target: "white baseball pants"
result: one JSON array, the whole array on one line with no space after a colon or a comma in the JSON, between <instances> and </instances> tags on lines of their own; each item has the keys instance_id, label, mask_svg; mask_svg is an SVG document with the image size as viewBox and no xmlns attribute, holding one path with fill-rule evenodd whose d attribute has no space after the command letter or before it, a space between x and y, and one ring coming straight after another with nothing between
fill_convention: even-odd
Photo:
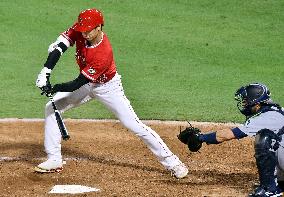
<instances>
[{"instance_id":1,"label":"white baseball pants","mask_svg":"<svg viewBox=\"0 0 284 197\"><path fill-rule=\"evenodd\" d=\"M175 166L181 163L178 157L171 152L167 146L156 132L141 122L134 111L129 101L125 96L121 81L121 76L117 73L112 80L104 84L89 83L85 85L73 92L58 92L54 97L55 102L58 109L61 113L69 109L76 107L93 99L97 99L105 105L110 110L111 110L124 126L138 136L148 147L158 159L163 166L167 169L171 169ZM45 150L48 156L48 159L62 159L61 150L61 136L59 128L58 128L54 112L50 101L46 104L45 115L45 141L44 139Z\"/></svg>"}]
</instances>

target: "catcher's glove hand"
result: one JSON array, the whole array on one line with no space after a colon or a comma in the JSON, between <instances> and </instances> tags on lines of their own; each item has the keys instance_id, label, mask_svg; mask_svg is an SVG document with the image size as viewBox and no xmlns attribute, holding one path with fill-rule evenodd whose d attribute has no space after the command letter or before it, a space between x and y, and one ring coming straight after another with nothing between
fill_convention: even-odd
<instances>
[{"instance_id":1,"label":"catcher's glove hand","mask_svg":"<svg viewBox=\"0 0 284 197\"><path fill-rule=\"evenodd\" d=\"M202 146L202 141L199 140L199 136L202 135L200 129L193 127L190 123L190 127L188 127L182 131L179 132L181 133L177 136L180 141L185 144L187 144L189 150L193 152L197 152Z\"/></svg>"}]
</instances>

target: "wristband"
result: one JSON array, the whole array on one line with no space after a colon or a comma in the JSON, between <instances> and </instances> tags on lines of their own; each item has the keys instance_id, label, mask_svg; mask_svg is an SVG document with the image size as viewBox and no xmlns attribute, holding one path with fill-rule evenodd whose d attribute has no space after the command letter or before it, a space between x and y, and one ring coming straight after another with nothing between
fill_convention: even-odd
<instances>
[{"instance_id":1,"label":"wristband","mask_svg":"<svg viewBox=\"0 0 284 197\"><path fill-rule=\"evenodd\" d=\"M209 132L211 133L206 133L199 136L199 140L203 141L201 142L206 142L208 144L217 144L221 143L217 141L216 136L216 132Z\"/></svg>"}]
</instances>

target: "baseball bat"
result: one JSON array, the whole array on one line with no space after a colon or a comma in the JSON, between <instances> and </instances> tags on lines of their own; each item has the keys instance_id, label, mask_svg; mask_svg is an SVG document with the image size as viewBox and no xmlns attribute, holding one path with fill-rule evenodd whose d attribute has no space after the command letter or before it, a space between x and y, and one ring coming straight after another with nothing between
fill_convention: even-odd
<instances>
[{"instance_id":1,"label":"baseball bat","mask_svg":"<svg viewBox=\"0 0 284 197\"><path fill-rule=\"evenodd\" d=\"M59 129L60 129L61 135L63 140L67 140L71 137L70 136L64 123L60 113L55 104L52 94L48 94L47 96L48 96L52 104L53 109L55 113L55 115Z\"/></svg>"}]
</instances>

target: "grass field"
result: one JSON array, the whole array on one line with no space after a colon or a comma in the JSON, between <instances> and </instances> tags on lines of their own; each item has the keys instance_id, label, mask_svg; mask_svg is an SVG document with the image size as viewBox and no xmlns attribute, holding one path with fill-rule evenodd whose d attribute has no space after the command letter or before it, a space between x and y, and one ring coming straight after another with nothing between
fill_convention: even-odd
<instances>
[{"instance_id":1,"label":"grass field","mask_svg":"<svg viewBox=\"0 0 284 197\"><path fill-rule=\"evenodd\" d=\"M215 1L205 0L175 0L145 1L127 0L123 1L111 0L83 1L75 0L67 1L43 0L13 1L4 0L0 1L1 32L0 49L1 53L0 118L44 118L44 106L47 98L41 96L39 91L35 86L35 80L46 59L48 46L57 38L59 34L74 23L80 10L95 7L103 11L105 18L105 25L104 30L108 35L112 43L116 62L119 72L123 77L123 82L125 91L139 117L145 119L189 120L227 122L240 122L244 119L237 111L233 98L235 90L246 83L258 81L267 84L272 92L273 99L278 102L284 104L284 87L283 83L284 67L284 11L284 2L279 0L226 1L222 0ZM74 79L79 73L74 58L74 48L70 48L60 60L52 74L51 83L65 82ZM99 102L91 102L79 108L66 112L63 117L80 118L114 118Z\"/></svg>"}]
</instances>

